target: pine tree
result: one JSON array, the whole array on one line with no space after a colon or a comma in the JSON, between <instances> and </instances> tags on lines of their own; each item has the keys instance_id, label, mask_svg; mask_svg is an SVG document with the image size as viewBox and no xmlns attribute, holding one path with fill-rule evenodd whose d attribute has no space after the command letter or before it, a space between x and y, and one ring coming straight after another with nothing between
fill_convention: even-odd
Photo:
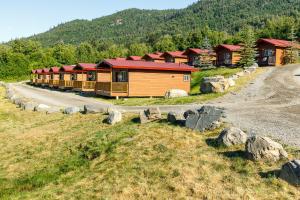
<instances>
[{"instance_id":1,"label":"pine tree","mask_svg":"<svg viewBox=\"0 0 300 200\"><path fill-rule=\"evenodd\" d=\"M247 67L252 65L255 63L256 53L256 47L255 49L256 43L254 31L252 27L246 27L242 29L240 37L243 44L243 46L241 52L241 58L239 64L239 65L243 67Z\"/></svg>"},{"instance_id":2,"label":"pine tree","mask_svg":"<svg viewBox=\"0 0 300 200\"><path fill-rule=\"evenodd\" d=\"M297 37L295 31L294 26L291 27L291 32L289 34L289 40L291 40L291 45L288 46L288 49L287 47L285 51L284 62L285 64L289 64L296 63L297 59L297 49L295 48L295 44Z\"/></svg>"}]
</instances>

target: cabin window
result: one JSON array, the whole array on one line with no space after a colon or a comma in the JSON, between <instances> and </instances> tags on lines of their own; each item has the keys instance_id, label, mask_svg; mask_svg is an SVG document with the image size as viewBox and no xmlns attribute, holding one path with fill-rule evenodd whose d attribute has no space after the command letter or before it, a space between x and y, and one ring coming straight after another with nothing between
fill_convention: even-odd
<instances>
[{"instance_id":1,"label":"cabin window","mask_svg":"<svg viewBox=\"0 0 300 200\"><path fill-rule=\"evenodd\" d=\"M61 73L59 76L60 81L61 80L64 80L64 74Z\"/></svg>"},{"instance_id":2,"label":"cabin window","mask_svg":"<svg viewBox=\"0 0 300 200\"><path fill-rule=\"evenodd\" d=\"M266 57L270 57L274 55L274 51L271 49L265 49L263 53L263 56Z\"/></svg>"},{"instance_id":3,"label":"cabin window","mask_svg":"<svg viewBox=\"0 0 300 200\"><path fill-rule=\"evenodd\" d=\"M87 72L87 80L90 81L96 81L96 72L94 71L90 72Z\"/></svg>"},{"instance_id":4,"label":"cabin window","mask_svg":"<svg viewBox=\"0 0 300 200\"><path fill-rule=\"evenodd\" d=\"M71 79L72 81L77 80L77 74L73 73L75 74L71 74Z\"/></svg>"},{"instance_id":5,"label":"cabin window","mask_svg":"<svg viewBox=\"0 0 300 200\"><path fill-rule=\"evenodd\" d=\"M39 73L38 78L39 79L41 79L41 75Z\"/></svg>"},{"instance_id":6,"label":"cabin window","mask_svg":"<svg viewBox=\"0 0 300 200\"><path fill-rule=\"evenodd\" d=\"M115 75L116 81L117 82L128 82L128 72L126 71L119 71L115 72L116 77Z\"/></svg>"},{"instance_id":7,"label":"cabin window","mask_svg":"<svg viewBox=\"0 0 300 200\"><path fill-rule=\"evenodd\" d=\"M54 74L51 74L50 77L51 80L55 79L54 78Z\"/></svg>"},{"instance_id":8,"label":"cabin window","mask_svg":"<svg viewBox=\"0 0 300 200\"><path fill-rule=\"evenodd\" d=\"M185 74L183 78L184 82L189 82L190 80L190 75L186 74Z\"/></svg>"},{"instance_id":9,"label":"cabin window","mask_svg":"<svg viewBox=\"0 0 300 200\"><path fill-rule=\"evenodd\" d=\"M224 64L231 64L231 54L229 52L225 52L227 53L224 53Z\"/></svg>"}]
</instances>

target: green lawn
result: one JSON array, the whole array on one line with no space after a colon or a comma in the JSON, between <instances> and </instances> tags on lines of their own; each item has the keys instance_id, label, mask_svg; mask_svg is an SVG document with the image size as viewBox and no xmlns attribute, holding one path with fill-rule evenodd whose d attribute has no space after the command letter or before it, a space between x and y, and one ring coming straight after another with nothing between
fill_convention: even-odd
<instances>
[{"instance_id":1,"label":"green lawn","mask_svg":"<svg viewBox=\"0 0 300 200\"><path fill-rule=\"evenodd\" d=\"M188 97L175 98L171 99L159 98L130 98L122 99L122 98L118 100L112 99L96 98L102 100L108 101L116 105L136 106L157 105L172 105L196 103L202 103L222 96L227 93L227 92L222 94L218 93L206 94L200 94L200 84L204 77L219 75L224 75L222 76L228 77L242 70L241 68L236 68L232 69L228 68L215 68L217 69L205 70L199 72L193 73L192 77L191 88L191 95ZM260 68L257 73L248 77L243 77L237 81L237 86L230 89L228 92L230 91L238 90L252 78L254 77L262 71Z\"/></svg>"},{"instance_id":2,"label":"green lawn","mask_svg":"<svg viewBox=\"0 0 300 200\"><path fill-rule=\"evenodd\" d=\"M101 122L107 117L101 114L89 115L76 114L71 116L60 114L47 115L42 113L20 111L12 104L3 98L4 91L1 87L0 97L0 199L12 200L17 199L27 200L44 199L122 199L130 200L135 199L297 199L300 194L299 189L288 184L284 181L276 178L274 170L278 170L285 161L266 163L249 161L244 158L243 145L230 148L216 147L214 142L220 130L210 132L200 133L178 126L167 123L165 119L160 121L142 125L137 122L137 115L129 114L125 115L123 122L112 127ZM296 150L287 148L291 159L296 158L297 154Z\"/></svg>"}]
</instances>

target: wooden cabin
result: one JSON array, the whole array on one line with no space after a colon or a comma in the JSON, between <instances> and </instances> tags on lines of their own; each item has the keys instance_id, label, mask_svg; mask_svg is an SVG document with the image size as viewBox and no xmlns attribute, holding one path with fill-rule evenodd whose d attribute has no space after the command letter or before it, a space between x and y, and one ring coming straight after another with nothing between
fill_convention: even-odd
<instances>
[{"instance_id":1,"label":"wooden cabin","mask_svg":"<svg viewBox=\"0 0 300 200\"><path fill-rule=\"evenodd\" d=\"M274 39L259 39L257 42L258 56L257 60L259 65L262 66L280 66L286 64L285 57L287 48L293 46L297 49L299 50L300 49L299 45L297 44L293 44L292 42L284 40ZM298 53L299 51L295 53L299 54ZM299 55L294 55L297 56Z\"/></svg>"},{"instance_id":2,"label":"wooden cabin","mask_svg":"<svg viewBox=\"0 0 300 200\"><path fill-rule=\"evenodd\" d=\"M203 67L211 65L216 65L216 54L214 51L205 49L189 48L183 53L188 57L188 64L191 66Z\"/></svg>"},{"instance_id":3,"label":"wooden cabin","mask_svg":"<svg viewBox=\"0 0 300 200\"><path fill-rule=\"evenodd\" d=\"M239 45L230 45L224 44L216 47L215 50L217 58L216 63L217 66L236 66L240 60L241 58L241 53L240 55L241 50L241 46Z\"/></svg>"},{"instance_id":4,"label":"wooden cabin","mask_svg":"<svg viewBox=\"0 0 300 200\"><path fill-rule=\"evenodd\" d=\"M36 70L31 70L30 79L30 84L33 85L35 84L37 77L37 75Z\"/></svg>"},{"instance_id":5,"label":"wooden cabin","mask_svg":"<svg viewBox=\"0 0 300 200\"><path fill-rule=\"evenodd\" d=\"M156 53L148 54L144 55L142 58L143 60L151 62L164 63L165 61L166 60L162 57L161 57L163 53L157 52Z\"/></svg>"},{"instance_id":6,"label":"wooden cabin","mask_svg":"<svg viewBox=\"0 0 300 200\"><path fill-rule=\"evenodd\" d=\"M138 61L142 61L142 57L140 56L130 56L126 58L128 59L126 60Z\"/></svg>"},{"instance_id":7,"label":"wooden cabin","mask_svg":"<svg viewBox=\"0 0 300 200\"><path fill-rule=\"evenodd\" d=\"M74 80L76 80L76 74L74 73L74 69L75 65L70 65L68 66L62 66L59 71L59 88L64 90L65 89L73 89Z\"/></svg>"},{"instance_id":8,"label":"wooden cabin","mask_svg":"<svg viewBox=\"0 0 300 200\"><path fill-rule=\"evenodd\" d=\"M96 94L111 97L160 97L165 96L166 92L172 89L180 89L190 93L191 73L198 70L185 64L167 63L161 63L142 61L120 61L111 59L104 61L97 66L97 81L95 90Z\"/></svg>"},{"instance_id":9,"label":"wooden cabin","mask_svg":"<svg viewBox=\"0 0 300 200\"><path fill-rule=\"evenodd\" d=\"M50 75L49 86L51 88L58 88L59 86L60 74L59 72L60 68L58 67L51 67L49 73L50 71Z\"/></svg>"},{"instance_id":10,"label":"wooden cabin","mask_svg":"<svg viewBox=\"0 0 300 200\"><path fill-rule=\"evenodd\" d=\"M75 78L73 88L74 91L83 92L93 92L95 91L96 77L96 64L86 63L80 63L76 65L73 70L76 75Z\"/></svg>"},{"instance_id":11,"label":"wooden cabin","mask_svg":"<svg viewBox=\"0 0 300 200\"><path fill-rule=\"evenodd\" d=\"M184 55L184 52L180 51L176 51L172 52L166 52L161 55L161 57L165 59L165 62L170 63L186 63L188 62L188 58L187 55Z\"/></svg>"},{"instance_id":12,"label":"wooden cabin","mask_svg":"<svg viewBox=\"0 0 300 200\"><path fill-rule=\"evenodd\" d=\"M44 70L40 69L37 69L36 71L36 75L37 79L35 81L35 85L37 86L41 86L43 82L43 76L42 71Z\"/></svg>"},{"instance_id":13,"label":"wooden cabin","mask_svg":"<svg viewBox=\"0 0 300 200\"><path fill-rule=\"evenodd\" d=\"M42 71L42 85L43 87L48 86L49 86L50 74L50 69L46 68L45 67Z\"/></svg>"}]
</instances>

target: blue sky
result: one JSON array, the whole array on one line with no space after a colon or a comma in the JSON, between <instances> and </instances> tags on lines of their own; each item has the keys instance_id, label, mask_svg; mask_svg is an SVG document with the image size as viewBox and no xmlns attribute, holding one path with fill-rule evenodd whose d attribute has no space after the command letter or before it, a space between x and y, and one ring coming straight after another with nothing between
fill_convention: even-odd
<instances>
[{"instance_id":1,"label":"blue sky","mask_svg":"<svg viewBox=\"0 0 300 200\"><path fill-rule=\"evenodd\" d=\"M198 0L0 0L0 42L22 37L26 37L34 34L46 31L50 28L60 23L69 21L75 19L92 19L111 14L124 9L130 8L153 9L183 8Z\"/></svg>"}]
</instances>

